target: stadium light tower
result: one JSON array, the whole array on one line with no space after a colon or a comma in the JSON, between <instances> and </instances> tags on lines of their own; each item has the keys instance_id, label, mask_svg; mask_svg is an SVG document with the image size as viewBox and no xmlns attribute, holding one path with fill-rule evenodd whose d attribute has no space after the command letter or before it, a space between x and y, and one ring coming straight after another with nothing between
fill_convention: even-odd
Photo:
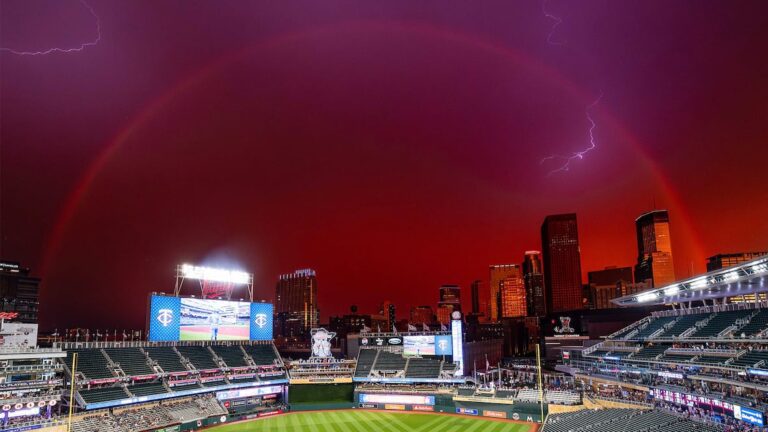
<instances>
[{"instance_id":1,"label":"stadium light tower","mask_svg":"<svg viewBox=\"0 0 768 432\"><path fill-rule=\"evenodd\" d=\"M202 298L223 298L230 300L235 286L246 286L248 293L249 301L253 302L253 274L242 271L218 268L199 266L188 264L179 264L176 269L176 281L174 295L178 297L185 280L190 279L199 281Z\"/></svg>"}]
</instances>

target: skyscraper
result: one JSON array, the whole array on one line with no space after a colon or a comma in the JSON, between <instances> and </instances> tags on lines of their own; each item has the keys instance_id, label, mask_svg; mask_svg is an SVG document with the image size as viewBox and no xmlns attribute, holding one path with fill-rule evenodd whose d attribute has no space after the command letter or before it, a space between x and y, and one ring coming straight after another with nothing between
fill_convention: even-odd
<instances>
[{"instance_id":1,"label":"skyscraper","mask_svg":"<svg viewBox=\"0 0 768 432\"><path fill-rule=\"evenodd\" d=\"M546 304L548 313L582 308L580 254L576 214L547 215L541 228L543 259Z\"/></svg>"},{"instance_id":2,"label":"skyscraper","mask_svg":"<svg viewBox=\"0 0 768 432\"><path fill-rule=\"evenodd\" d=\"M495 321L499 320L500 316L499 306L501 302L500 289L502 281L507 278L519 273L519 267L514 264L502 264L500 265L490 265L489 268L490 273L489 282L489 308L488 316L491 321Z\"/></svg>"},{"instance_id":3,"label":"skyscraper","mask_svg":"<svg viewBox=\"0 0 768 432\"><path fill-rule=\"evenodd\" d=\"M277 333L281 336L296 336L318 326L319 315L317 307L317 282L315 270L309 269L301 269L289 274L280 275L276 288L276 300L275 309L277 316L276 322L277 326Z\"/></svg>"},{"instance_id":4,"label":"skyscraper","mask_svg":"<svg viewBox=\"0 0 768 432\"><path fill-rule=\"evenodd\" d=\"M658 287L675 282L675 276L671 244L669 217L667 210L654 210L638 217L635 222L636 224L638 251L638 260L635 269L635 281L644 283L650 287Z\"/></svg>"},{"instance_id":5,"label":"skyscraper","mask_svg":"<svg viewBox=\"0 0 768 432\"><path fill-rule=\"evenodd\" d=\"M521 267L515 266L515 272L511 275L501 281L500 292L500 304L501 318L525 317L527 311L526 292Z\"/></svg>"},{"instance_id":6,"label":"skyscraper","mask_svg":"<svg viewBox=\"0 0 768 432\"><path fill-rule=\"evenodd\" d=\"M527 303L526 308L528 316L543 316L547 314L546 301L542 268L539 251L526 251L523 263L523 274L526 292L526 299Z\"/></svg>"}]
</instances>

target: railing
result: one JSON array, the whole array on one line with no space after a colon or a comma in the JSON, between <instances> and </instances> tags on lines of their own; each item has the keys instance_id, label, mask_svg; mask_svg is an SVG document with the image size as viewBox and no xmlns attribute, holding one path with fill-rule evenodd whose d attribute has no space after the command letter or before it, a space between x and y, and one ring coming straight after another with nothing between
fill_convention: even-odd
<instances>
[{"instance_id":1,"label":"railing","mask_svg":"<svg viewBox=\"0 0 768 432\"><path fill-rule=\"evenodd\" d=\"M671 354L680 353L688 354L689 353L693 353L703 355L707 355L712 354L717 355L721 354L728 355L736 355L741 351L737 349L714 349L706 348L708 349L685 348L669 348L666 352Z\"/></svg>"},{"instance_id":2,"label":"railing","mask_svg":"<svg viewBox=\"0 0 768 432\"><path fill-rule=\"evenodd\" d=\"M60 364L51 364L49 365L28 365L12 366L8 366L1 368L2 372L6 373L21 372L35 372L58 371L63 370L63 366Z\"/></svg>"},{"instance_id":3,"label":"railing","mask_svg":"<svg viewBox=\"0 0 768 432\"><path fill-rule=\"evenodd\" d=\"M0 355L17 354L37 354L60 353L64 353L61 349L56 347L52 348L31 348L9 347L0 347Z\"/></svg>"},{"instance_id":4,"label":"railing","mask_svg":"<svg viewBox=\"0 0 768 432\"><path fill-rule=\"evenodd\" d=\"M635 401L630 399L617 398L599 395L593 395L586 397L591 400L595 399L600 400L619 403L626 404L636 405L648 408L652 408L654 404L639 401Z\"/></svg>"},{"instance_id":5,"label":"railing","mask_svg":"<svg viewBox=\"0 0 768 432\"><path fill-rule=\"evenodd\" d=\"M651 316L658 317L663 317L678 316L709 313L720 312L726 312L757 309L768 308L768 301L760 301L762 302L738 303L734 303L723 305L712 305L681 309L673 309L669 310L652 312Z\"/></svg>"},{"instance_id":6,"label":"railing","mask_svg":"<svg viewBox=\"0 0 768 432\"><path fill-rule=\"evenodd\" d=\"M61 400L61 393L52 394L32 397L24 397L24 396L9 398L4 398L0 399L0 405L7 405L5 404L14 405L20 402L24 404L31 402L36 404L41 401Z\"/></svg>"},{"instance_id":7,"label":"railing","mask_svg":"<svg viewBox=\"0 0 768 432\"><path fill-rule=\"evenodd\" d=\"M255 341L247 340L241 341L166 341L162 342L140 341L115 341L99 342L95 341L81 342L58 342L53 345L57 348L49 348L47 349L60 351L62 350L98 348L126 348L133 347L137 348L156 347L181 346L200 346L223 345L235 346L240 345L244 346L253 345L272 345L272 340Z\"/></svg>"}]
</instances>

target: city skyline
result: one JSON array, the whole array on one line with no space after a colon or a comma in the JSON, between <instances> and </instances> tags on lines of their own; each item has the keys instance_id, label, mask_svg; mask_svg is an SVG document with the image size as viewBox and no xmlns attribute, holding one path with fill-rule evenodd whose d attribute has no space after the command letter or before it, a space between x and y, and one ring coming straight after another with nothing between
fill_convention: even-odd
<instances>
[{"instance_id":1,"label":"city skyline","mask_svg":"<svg viewBox=\"0 0 768 432\"><path fill-rule=\"evenodd\" d=\"M766 250L768 199L761 168L768 155L765 126L768 59L753 53L766 51L768 4L750 1L738 9L723 1L696 8L698 19L690 20L691 2L548 2L547 12L563 20L550 39L553 23L538 2L459 3L419 2L358 2L355 7L335 7L303 0L294 4L203 2L193 8L175 0L163 4L94 1L92 14L80 2L4 2L0 25L1 46L16 52L78 46L94 39L94 14L100 19L98 42L81 50L28 56L2 50L0 141L0 258L23 263L40 282L42 328L119 323L138 328L144 325L147 293L173 290L173 268L183 262L247 270L254 275L255 298L272 298L277 275L310 266L321 276L319 308L323 317L344 313L352 296L361 309L374 312L388 298L405 314L410 305L434 303L436 286L454 282L468 293L471 281L486 278L489 264L520 263L526 250L540 249L539 226L546 215L577 213L582 272L629 265L637 261L634 218L655 208L669 209L676 278L704 271L708 255ZM111 311L103 303L118 296L122 307Z\"/></svg>"}]
</instances>

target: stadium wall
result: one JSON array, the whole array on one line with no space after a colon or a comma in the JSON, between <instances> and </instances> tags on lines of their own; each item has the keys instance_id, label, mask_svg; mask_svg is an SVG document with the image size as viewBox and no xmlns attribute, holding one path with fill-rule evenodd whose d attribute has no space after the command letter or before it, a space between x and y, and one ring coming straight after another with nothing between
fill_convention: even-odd
<instances>
[{"instance_id":1,"label":"stadium wall","mask_svg":"<svg viewBox=\"0 0 768 432\"><path fill-rule=\"evenodd\" d=\"M358 408L371 409L451 413L455 414L532 422L540 422L542 418L542 411L540 405L536 403L506 400L498 403L478 401L454 400L453 396L440 393L399 393L395 391L388 393L377 392L373 394L366 393L364 389L355 391L355 403ZM548 412L548 407L545 403L543 413L545 419Z\"/></svg>"},{"instance_id":2,"label":"stadium wall","mask_svg":"<svg viewBox=\"0 0 768 432\"><path fill-rule=\"evenodd\" d=\"M290 386L288 400L291 410L297 411L308 410L335 409L344 409L354 407L354 384L349 383L347 384L303 384Z\"/></svg>"}]
</instances>

